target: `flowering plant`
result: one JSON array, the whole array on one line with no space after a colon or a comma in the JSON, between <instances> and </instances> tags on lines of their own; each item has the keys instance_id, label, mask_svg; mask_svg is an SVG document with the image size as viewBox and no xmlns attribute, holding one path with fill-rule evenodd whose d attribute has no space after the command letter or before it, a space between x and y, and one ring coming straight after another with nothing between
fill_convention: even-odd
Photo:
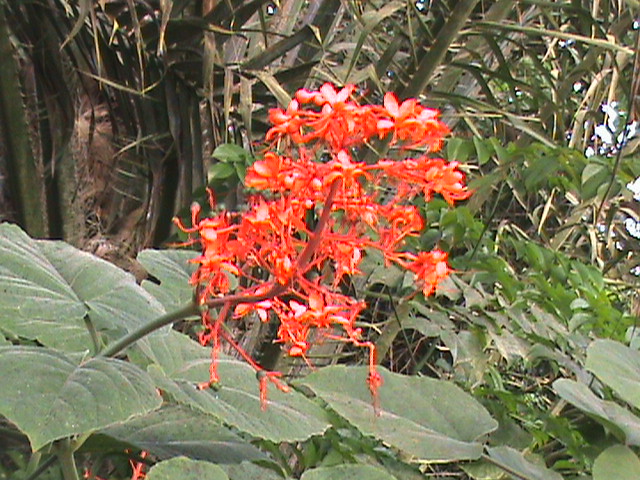
<instances>
[{"instance_id":1,"label":"flowering plant","mask_svg":"<svg viewBox=\"0 0 640 480\"><path fill-rule=\"evenodd\" d=\"M287 387L279 378L281 373L265 371L234 340L224 325L229 318L240 318L254 311L264 323L274 316L280 321L276 340L286 346L289 355L305 358L310 346L310 332L315 329L326 337L369 349L368 383L375 405L382 378L376 370L376 349L373 343L364 339L355 321L366 304L340 292L338 287L344 275L358 275L360 263L367 249L379 250L388 264L394 264L413 272L425 296L433 293L439 281L448 275L447 253L437 250L415 253L403 249L405 238L419 234L424 222L411 199L421 194L428 202L435 193L440 195L450 204L470 196L457 163L429 157L426 153L438 151L450 129L438 119L439 111L421 106L414 98L400 103L394 94L386 93L383 105L359 105L354 99L355 85L350 85L338 90L326 82L318 91L299 90L287 108L270 110L269 118L273 126L265 135L270 147L247 171L245 186L258 192L248 197L248 211L240 213L222 211L213 217L200 219L200 205L192 206L192 227L187 227L175 220L180 229L195 236L185 243L202 245L202 254L193 260L199 265L190 281L196 288L198 303L203 307L200 343L213 346L209 380L200 386L204 388L218 381L217 364L221 340L227 341L258 373L262 407L266 406L266 392L269 381L285 392ZM427 152L416 158L382 159L370 164L355 160L351 150L375 138L388 139L390 145L401 144L403 152L421 147ZM393 186L393 198L383 198L384 186ZM238 291L232 293L230 277L237 277ZM216 201L210 193L211 207ZM214 316L212 307L220 307Z\"/></svg>"}]
</instances>

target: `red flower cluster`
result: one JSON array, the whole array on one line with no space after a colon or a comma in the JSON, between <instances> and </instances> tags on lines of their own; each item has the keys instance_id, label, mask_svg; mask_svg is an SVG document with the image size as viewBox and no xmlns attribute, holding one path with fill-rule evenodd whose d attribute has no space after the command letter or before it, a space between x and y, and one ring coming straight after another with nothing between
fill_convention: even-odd
<instances>
[{"instance_id":1,"label":"red flower cluster","mask_svg":"<svg viewBox=\"0 0 640 480\"><path fill-rule=\"evenodd\" d=\"M290 355L305 358L310 345L309 332L317 329L327 337L369 349L369 384L374 400L382 380L375 367L375 345L362 339L362 331L354 324L365 304L339 292L338 285L343 276L360 274L358 267L368 248L380 250L387 262L396 264L413 272L425 295L432 294L438 283L449 274L447 254L441 251L414 253L402 250L405 238L418 235L424 225L418 210L409 200L420 194L427 200L438 193L450 204L470 196L457 163L424 156L399 160L383 159L373 164L355 161L348 148L364 144L374 137L388 137L391 144L402 142L405 148L425 147L428 152L438 151L449 128L438 119L438 111L422 107L414 98L400 103L392 93L385 94L383 106L360 105L353 100L355 86L349 85L337 92L331 84L325 84L317 91L300 90L287 109L271 109L269 117L273 125L265 139L280 148L268 151L247 170L245 186L263 192L249 197L249 211L241 213L222 212L213 218L199 219L199 206L192 208L192 228L177 224L184 232L199 234L191 243L201 243L203 254L194 260L199 265L191 281L197 286L199 303L212 307L221 307L215 319L208 310L203 315L204 329L200 341L213 346L210 383L218 381L216 367L221 338L231 343L260 374L261 400L266 403L266 386L269 381L286 391L276 372L265 372L234 342L224 325L228 317L240 318L254 311L264 323L275 317L280 321L277 340L285 345ZM393 198L381 200L382 187L393 187ZM244 285L232 294L231 283ZM310 218L315 219L315 227L310 226Z\"/></svg>"}]
</instances>

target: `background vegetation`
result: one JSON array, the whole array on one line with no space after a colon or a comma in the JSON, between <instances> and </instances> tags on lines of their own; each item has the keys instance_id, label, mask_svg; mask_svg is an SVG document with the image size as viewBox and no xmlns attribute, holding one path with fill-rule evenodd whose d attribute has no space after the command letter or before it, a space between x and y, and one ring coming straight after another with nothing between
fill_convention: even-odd
<instances>
[{"instance_id":1,"label":"background vegetation","mask_svg":"<svg viewBox=\"0 0 640 480\"><path fill-rule=\"evenodd\" d=\"M189 478L204 469L207 478L281 478L471 478L475 479L638 478L640 470L640 359L636 312L638 204L627 185L640 175L637 128L640 88L638 3L634 1L415 1L298 0L266 1L158 0L0 0L0 187L3 217L19 224L30 237L59 239L114 262L146 280L140 287L124 273L63 244L32 240L16 228L3 225L0 237L0 344L3 381L0 474L7 478L60 478L62 451L74 450L77 464L106 479L130 477L128 458L148 450L158 478ZM201 375L208 356L187 339L194 329L188 321L162 340L148 340L121 360L94 360L97 371L108 371L117 361L115 384L136 384L137 405L122 400L117 413L97 412L97 420L52 431L37 425L55 424L37 387L59 389L39 366L59 364L57 379L75 375L80 352L95 349L189 298L185 252L142 250L166 245L172 236L171 217L182 213L212 185L227 208L242 208L241 178L265 131L268 108L286 104L296 89L326 82L357 84L364 100L377 103L388 90L440 109L454 132L442 155L463 162L475 196L454 210L438 199L423 207L429 228L414 246L450 250L457 273L432 300L413 295L412 281L369 256L365 280L354 279L353 289L370 304L365 323L388 371L382 399L401 423L372 426L347 404L366 395L353 380L362 357L333 344L320 346L312 359L315 365L342 363L307 375L306 368L275 356L275 367L287 371L305 393L318 395L313 403L301 395L274 399L287 411L295 401L300 421L274 415L262 426L193 399L187 385ZM248 324L236 332L256 355L264 355L270 332ZM231 358L227 378L254 394L256 380ZM125 386L92 392L100 398L130 398ZM16 345L48 347L21 351L18 363L2 363ZM82 291L73 280L80 271L99 286ZM389 432L406 430L416 427L415 442L407 444ZM258 403L233 399L227 403L249 413ZM47 291L61 292L66 301L56 311ZM407 392L414 390L433 402L405 402ZM340 380L351 386L346 401L335 393ZM160 409L154 387L171 393ZM193 370L182 368L187 359L199 359Z\"/></svg>"}]
</instances>

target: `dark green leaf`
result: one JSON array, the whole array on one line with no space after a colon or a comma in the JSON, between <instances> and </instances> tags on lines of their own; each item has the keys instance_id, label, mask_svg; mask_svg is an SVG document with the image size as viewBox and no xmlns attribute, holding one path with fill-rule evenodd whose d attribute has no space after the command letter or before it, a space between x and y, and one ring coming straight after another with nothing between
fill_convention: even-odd
<instances>
[{"instance_id":1,"label":"dark green leaf","mask_svg":"<svg viewBox=\"0 0 640 480\"><path fill-rule=\"evenodd\" d=\"M623 435L626 444L640 446L640 418L636 417L632 412L611 401L606 401L599 398L585 385L568 379L560 379L553 383L554 390L565 400L589 414L594 416L603 422L608 429L618 429Z\"/></svg>"},{"instance_id":2,"label":"dark green leaf","mask_svg":"<svg viewBox=\"0 0 640 480\"><path fill-rule=\"evenodd\" d=\"M249 165L253 162L253 158L250 152L235 144L225 143L217 147L212 154L212 157L224 163L239 163L245 165Z\"/></svg>"},{"instance_id":3,"label":"dark green leaf","mask_svg":"<svg viewBox=\"0 0 640 480\"><path fill-rule=\"evenodd\" d=\"M608 167L595 161L591 161L584 169L582 173L582 180L581 191L583 199L587 200L595 196L600 186L606 183L610 175Z\"/></svg>"},{"instance_id":4,"label":"dark green leaf","mask_svg":"<svg viewBox=\"0 0 640 480\"><path fill-rule=\"evenodd\" d=\"M217 180L223 180L231 177L236 174L236 170L232 163L216 163L209 166L208 177L208 181L211 182Z\"/></svg>"}]
</instances>

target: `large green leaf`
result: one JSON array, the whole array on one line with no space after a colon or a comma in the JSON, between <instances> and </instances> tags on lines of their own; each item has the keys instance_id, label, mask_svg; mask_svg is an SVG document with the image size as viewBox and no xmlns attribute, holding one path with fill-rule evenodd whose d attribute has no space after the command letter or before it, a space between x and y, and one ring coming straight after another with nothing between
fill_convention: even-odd
<instances>
[{"instance_id":1,"label":"large green leaf","mask_svg":"<svg viewBox=\"0 0 640 480\"><path fill-rule=\"evenodd\" d=\"M544 464L531 463L522 453L510 447L501 446L503 447L487 448L488 457L509 472L513 474L513 477L522 480L562 480L563 477L558 473L547 468Z\"/></svg>"},{"instance_id":2,"label":"large green leaf","mask_svg":"<svg viewBox=\"0 0 640 480\"><path fill-rule=\"evenodd\" d=\"M16 226L4 224L0 226L0 289L3 298L0 304L0 327L18 336L39 341L44 345L67 351L87 351L93 346L85 320L91 321L96 329L110 332L113 337L133 329L165 313L162 305L136 283L133 276L105 261L62 242L32 240Z\"/></svg>"},{"instance_id":3,"label":"large green leaf","mask_svg":"<svg viewBox=\"0 0 640 480\"><path fill-rule=\"evenodd\" d=\"M62 275L42 252L37 242L33 240L17 226L9 224L0 224L0 290L2 298L0 305L0 328L18 336L37 340L43 344L72 351L79 351L91 348L91 340L83 321L84 317L88 310Z\"/></svg>"},{"instance_id":4,"label":"large green leaf","mask_svg":"<svg viewBox=\"0 0 640 480\"><path fill-rule=\"evenodd\" d=\"M640 446L640 419L628 410L613 402L600 399L585 385L568 379L560 379L553 383L554 390L565 400L589 414L594 416L598 419L608 428L614 430L619 430L627 444Z\"/></svg>"},{"instance_id":5,"label":"large green leaf","mask_svg":"<svg viewBox=\"0 0 640 480\"><path fill-rule=\"evenodd\" d=\"M632 450L623 445L614 445L601 453L596 459L593 466L593 480L640 480L640 460Z\"/></svg>"},{"instance_id":6,"label":"large green leaf","mask_svg":"<svg viewBox=\"0 0 640 480\"><path fill-rule=\"evenodd\" d=\"M135 277L112 264L62 242L38 241L38 245L45 255L71 287L79 298L89 309L88 315L98 328L111 330L130 331L165 313L164 308L156 299L136 283Z\"/></svg>"},{"instance_id":7,"label":"large green leaf","mask_svg":"<svg viewBox=\"0 0 640 480\"><path fill-rule=\"evenodd\" d=\"M146 477L147 480L229 480L226 474L219 466L209 462L194 460L184 457L176 457L169 460L159 462L150 469Z\"/></svg>"},{"instance_id":8,"label":"large green leaf","mask_svg":"<svg viewBox=\"0 0 640 480\"><path fill-rule=\"evenodd\" d=\"M221 381L217 389L198 390L195 385L209 379L209 368L211 360L210 349L202 347L184 335L172 331L165 335L157 335L142 342L142 347L156 364L149 369L157 380L159 387L167 391L179 403L189 405L215 417L220 421L252 436L276 442L301 441L324 432L329 426L326 411L296 391L284 393L269 384L267 408L263 411L260 404L258 383L255 372L246 362L224 356L219 359L218 370Z\"/></svg>"},{"instance_id":9,"label":"large green leaf","mask_svg":"<svg viewBox=\"0 0 640 480\"><path fill-rule=\"evenodd\" d=\"M148 375L133 364L115 359L93 358L80 364L75 363L61 353L44 348L11 346L13 347L0 347L0 370L3 376L3 387L0 391L0 413L6 417L28 436L34 451L39 449L51 441L72 435L88 433L148 412L160 406L161 399Z\"/></svg>"},{"instance_id":10,"label":"large green leaf","mask_svg":"<svg viewBox=\"0 0 640 480\"><path fill-rule=\"evenodd\" d=\"M177 406L168 406L133 419L125 423L112 426L102 432L121 441L130 443L161 458L167 458L184 455L190 458L218 463L239 463L245 460L267 459L261 451L242 439L211 416L190 408Z\"/></svg>"},{"instance_id":11,"label":"large green leaf","mask_svg":"<svg viewBox=\"0 0 640 480\"><path fill-rule=\"evenodd\" d=\"M371 465L348 464L331 467L323 467L305 471L300 480L350 480L355 479L378 480L394 480L397 478L382 469Z\"/></svg>"},{"instance_id":12,"label":"large green leaf","mask_svg":"<svg viewBox=\"0 0 640 480\"><path fill-rule=\"evenodd\" d=\"M611 340L596 340L588 347L587 354L586 368L592 372L604 383L613 389L618 396L636 408L640 408L640 352L633 350L618 342Z\"/></svg>"},{"instance_id":13,"label":"large green leaf","mask_svg":"<svg viewBox=\"0 0 640 480\"><path fill-rule=\"evenodd\" d=\"M196 267L190 260L200 254L189 250L144 250L138 254L137 259L144 267L158 282L147 280L142 281L142 287L154 296L164 307L168 312L180 307L190 301L194 293L194 288L189 282L192 274Z\"/></svg>"},{"instance_id":14,"label":"large green leaf","mask_svg":"<svg viewBox=\"0 0 640 480\"><path fill-rule=\"evenodd\" d=\"M424 377L409 377L393 373L379 367L385 382L379 390L381 414L376 416L373 410L371 397L366 381L368 371L366 367L333 366L320 369L300 382L324 400L337 412L365 434L373 436L411 455L416 461L435 462L476 459L483 453L482 437L497 428L497 423L479 403L453 383Z\"/></svg>"}]
</instances>

